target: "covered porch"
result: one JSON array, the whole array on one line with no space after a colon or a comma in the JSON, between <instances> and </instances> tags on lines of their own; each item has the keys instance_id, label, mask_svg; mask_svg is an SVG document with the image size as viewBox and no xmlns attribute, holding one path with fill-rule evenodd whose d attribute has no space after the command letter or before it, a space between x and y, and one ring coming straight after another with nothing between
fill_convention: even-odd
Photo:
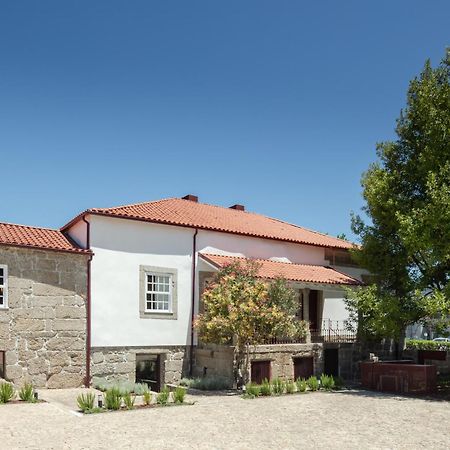
<instances>
[{"instance_id":1,"label":"covered porch","mask_svg":"<svg viewBox=\"0 0 450 450\"><path fill-rule=\"evenodd\" d=\"M287 338L268 339L264 344L318 343L350 343L356 339L355 333L347 330L345 321L348 316L343 299L344 295L343 286L353 286L362 285L362 282L329 266L299 264L281 261L258 259L251 259L259 264L258 276L264 279L284 278L289 281L298 296L298 307L296 315L297 319L309 322L309 331L303 340ZM236 256L203 254L199 255L203 263L203 271L200 267L199 275L200 293L207 287L216 271L230 264L237 262L247 262L248 258ZM200 304L200 312L203 305Z\"/></svg>"}]
</instances>

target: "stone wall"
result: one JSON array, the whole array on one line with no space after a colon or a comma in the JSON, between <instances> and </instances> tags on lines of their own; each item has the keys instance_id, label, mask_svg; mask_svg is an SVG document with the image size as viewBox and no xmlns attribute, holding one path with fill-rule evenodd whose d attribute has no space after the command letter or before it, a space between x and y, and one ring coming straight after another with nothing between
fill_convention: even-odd
<instances>
[{"instance_id":1,"label":"stone wall","mask_svg":"<svg viewBox=\"0 0 450 450\"><path fill-rule=\"evenodd\" d=\"M161 384L178 384L183 377L187 376L189 368L189 346L181 346L177 347L145 347L141 348L135 347L101 347L92 348L91 359L91 376L108 380L122 380L135 381L136 373L136 355L148 354L151 355L160 355L160 376Z\"/></svg>"},{"instance_id":2,"label":"stone wall","mask_svg":"<svg viewBox=\"0 0 450 450\"><path fill-rule=\"evenodd\" d=\"M323 344L319 343L309 343L307 344L289 344L263 345L257 346L252 349L250 356L250 361L267 360L271 360L271 378L280 378L284 380L294 380L294 358L303 357L313 357L314 370L314 374L318 376L323 372Z\"/></svg>"},{"instance_id":3,"label":"stone wall","mask_svg":"<svg viewBox=\"0 0 450 450\"><path fill-rule=\"evenodd\" d=\"M233 372L234 351L234 347L230 346L217 345L213 344L202 344L195 348L195 361L193 369L193 374L195 377L210 376L222 376L228 379L232 385L234 377Z\"/></svg>"},{"instance_id":4,"label":"stone wall","mask_svg":"<svg viewBox=\"0 0 450 450\"><path fill-rule=\"evenodd\" d=\"M274 378L278 377L285 380L292 380L294 377L294 358L301 357L314 357L314 373L319 376L323 370L323 344L319 343L313 343L306 344L281 344L261 345L250 347L250 362L260 360L271 361L271 377ZM233 371L234 347L230 346L223 346L217 345L205 344L195 349L194 376L215 375L225 376L232 384L234 380Z\"/></svg>"},{"instance_id":5,"label":"stone wall","mask_svg":"<svg viewBox=\"0 0 450 450\"><path fill-rule=\"evenodd\" d=\"M0 247L0 264L8 265L8 309L0 309L0 350L5 350L5 378L20 386L25 381L32 382L34 386L52 388L75 387L83 385L85 372L86 325L87 255L1 246Z\"/></svg>"}]
</instances>

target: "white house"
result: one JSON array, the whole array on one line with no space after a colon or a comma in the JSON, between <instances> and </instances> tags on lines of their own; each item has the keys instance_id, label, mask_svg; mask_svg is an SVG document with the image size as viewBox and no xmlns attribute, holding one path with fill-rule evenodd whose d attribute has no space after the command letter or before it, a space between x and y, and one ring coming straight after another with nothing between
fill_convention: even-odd
<instances>
[{"instance_id":1,"label":"white house","mask_svg":"<svg viewBox=\"0 0 450 450\"><path fill-rule=\"evenodd\" d=\"M60 229L83 249L89 249L93 254L88 275L89 285L87 315L88 375L95 377L138 379L154 382L157 386L163 383L178 381L184 374L206 372L209 366L197 351L197 339L192 329L193 320L199 309L201 292L205 283L217 269L237 258L259 259L261 266L261 276L267 278L283 274L299 292L299 316L311 322L312 339L320 349L331 336L340 343L347 314L344 304L342 285L359 285L363 272L352 263L349 253L352 243L274 219L246 211L242 205L234 205L228 208L199 203L197 197L189 195L181 199L175 198L110 208L86 210Z\"/></svg>"}]
</instances>

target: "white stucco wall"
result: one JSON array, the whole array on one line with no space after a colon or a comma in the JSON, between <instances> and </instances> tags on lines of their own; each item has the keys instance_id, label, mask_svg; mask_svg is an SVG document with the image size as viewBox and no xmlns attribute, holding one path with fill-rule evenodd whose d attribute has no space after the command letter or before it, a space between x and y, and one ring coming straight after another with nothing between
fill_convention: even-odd
<instances>
[{"instance_id":1,"label":"white stucco wall","mask_svg":"<svg viewBox=\"0 0 450 450\"><path fill-rule=\"evenodd\" d=\"M91 273L92 325L92 346L131 346L186 345L190 338L191 292L191 259L193 230L159 225L153 225L131 220L113 219L100 216L91 216L91 247L95 254L92 263ZM173 268L178 269L177 284L177 302L178 316L177 320L140 318L139 307L139 265Z\"/></svg>"},{"instance_id":2,"label":"white stucco wall","mask_svg":"<svg viewBox=\"0 0 450 450\"><path fill-rule=\"evenodd\" d=\"M192 244L194 229L92 215L87 218L91 222L90 231L91 248L94 253L91 270L92 347L190 345L191 312ZM311 264L327 264L323 248L202 230L199 230L197 238L197 252L224 254ZM177 320L167 319L141 318L139 310L139 269L140 265L177 269L177 308L178 316ZM342 291L331 289L324 292L324 305L323 318L331 318L335 320L343 320L347 318ZM82 246L85 241L86 229L82 221L70 229L71 236ZM197 271L208 269L203 261L197 260ZM195 313L198 308L198 283L196 283L196 297Z\"/></svg>"},{"instance_id":3,"label":"white stucco wall","mask_svg":"<svg viewBox=\"0 0 450 450\"><path fill-rule=\"evenodd\" d=\"M213 254L226 255L241 256L265 259L272 259L282 261L295 263L316 264L322 265L326 263L324 259L324 249L319 247L309 246L274 240L255 238L244 236L200 230L197 241L197 247L200 252Z\"/></svg>"},{"instance_id":4,"label":"white stucco wall","mask_svg":"<svg viewBox=\"0 0 450 450\"><path fill-rule=\"evenodd\" d=\"M79 246L83 248L87 248L87 224L82 220L81 220L77 222L68 230L68 232L71 237Z\"/></svg>"},{"instance_id":5,"label":"white stucco wall","mask_svg":"<svg viewBox=\"0 0 450 450\"><path fill-rule=\"evenodd\" d=\"M323 307L323 312L322 317L324 321L332 320L334 326L336 326L336 322L338 322L339 326L342 327L344 326L344 321L348 320L349 314L345 306L344 297L344 292L341 290L324 290L323 296L324 300Z\"/></svg>"}]
</instances>

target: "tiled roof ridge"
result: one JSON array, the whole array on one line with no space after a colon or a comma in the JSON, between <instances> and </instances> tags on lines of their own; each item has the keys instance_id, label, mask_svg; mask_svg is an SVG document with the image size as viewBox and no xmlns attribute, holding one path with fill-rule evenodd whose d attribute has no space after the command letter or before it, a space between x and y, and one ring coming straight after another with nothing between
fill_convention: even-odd
<instances>
[{"instance_id":1,"label":"tiled roof ridge","mask_svg":"<svg viewBox=\"0 0 450 450\"><path fill-rule=\"evenodd\" d=\"M61 232L60 229L56 228L45 227L29 225L14 223L12 222L0 221L0 225L8 225L18 227L29 228L39 230L46 230L50 231Z\"/></svg>"},{"instance_id":2,"label":"tiled roof ridge","mask_svg":"<svg viewBox=\"0 0 450 450\"><path fill-rule=\"evenodd\" d=\"M114 206L115 207L97 208L90 208L81 213L82 214L94 211L94 212L98 211L105 212L122 208L132 207L137 206L160 203L169 200L182 200L176 197L167 197L169 198L165 198L157 200L146 201L129 204Z\"/></svg>"}]
</instances>

